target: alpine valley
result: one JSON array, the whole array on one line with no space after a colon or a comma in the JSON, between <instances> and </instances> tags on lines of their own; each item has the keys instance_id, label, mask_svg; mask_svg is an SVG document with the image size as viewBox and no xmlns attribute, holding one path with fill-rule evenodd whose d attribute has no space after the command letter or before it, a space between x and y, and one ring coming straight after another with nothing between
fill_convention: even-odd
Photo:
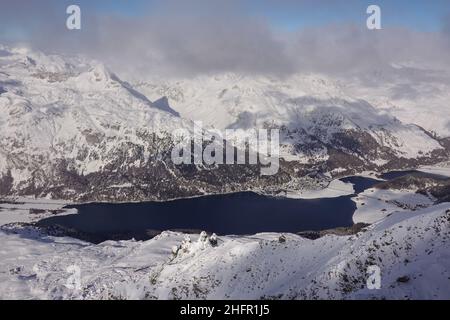
<instances>
[{"instance_id":1,"label":"alpine valley","mask_svg":"<svg viewBox=\"0 0 450 320\"><path fill-rule=\"evenodd\" d=\"M282 77L228 73L162 79L152 75L136 78L116 74L102 63L85 57L48 54L26 48L0 46L0 287L0 299L450 299L450 73L407 62L394 63L385 69L347 77L304 72ZM286 223L291 226L324 199L335 199L340 202L327 201L323 217L334 218L345 208L348 219L340 227L297 230L282 233L274 229L250 235L245 230L237 235L209 230L145 230L145 237L103 234L98 238L74 228L51 223L54 219L76 217L95 225L94 216L83 213L83 206L93 209L114 207L115 213L136 218L139 213L125 210L150 203L153 208L169 203L186 222L199 210L195 198L214 201L218 196L222 204L250 201L249 211L257 199L278 219L285 203L296 210L292 203L304 203ZM171 134L180 127L192 133L196 121L201 121L206 131L232 129L278 129L280 133L280 167L276 175L262 176L260 165L219 165L195 164L175 165L170 158L175 142ZM372 291L367 285L367 269L374 266L381 270L381 287ZM101 219L96 222L102 227L114 223L121 225L124 220ZM252 226L275 221L260 215ZM222 217L215 216L216 223L228 228ZM67 281L78 276L78 287ZM202 217L210 218L215 212L206 212Z\"/></svg>"}]
</instances>

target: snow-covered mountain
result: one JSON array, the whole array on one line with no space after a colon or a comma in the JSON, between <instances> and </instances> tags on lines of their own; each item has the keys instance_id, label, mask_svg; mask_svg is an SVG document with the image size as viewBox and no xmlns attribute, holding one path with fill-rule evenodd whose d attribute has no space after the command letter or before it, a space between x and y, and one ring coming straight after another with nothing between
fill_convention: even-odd
<instances>
[{"instance_id":1,"label":"snow-covered mountain","mask_svg":"<svg viewBox=\"0 0 450 320\"><path fill-rule=\"evenodd\" d=\"M170 154L173 146L172 131L182 128L192 132L193 126L190 121L181 119L176 112L160 102L152 103L143 95L109 71L100 63L77 57L66 57L44 54L26 49L8 49L3 46L0 57L0 108L3 114L0 121L0 195L22 194L44 197L85 200L127 200L166 199L203 194L205 192L224 192L229 184L237 183L234 176L225 172L215 173L213 169L205 173L198 167L175 167L170 160ZM257 178L258 168L248 168L239 167L233 169L239 180L237 187L246 188L245 183ZM212 185L209 180L217 184L217 176L225 176L224 184Z\"/></svg>"},{"instance_id":2,"label":"snow-covered mountain","mask_svg":"<svg viewBox=\"0 0 450 320\"><path fill-rule=\"evenodd\" d=\"M359 97L368 101L379 109L388 112L396 117L404 123L413 123L421 127L437 136L450 138L450 121L449 117L450 103L450 73L444 69L435 69L428 66L408 63L397 63L391 65L391 72L388 73L380 71L365 75L365 77L353 79L353 81L346 81L343 85L343 91Z\"/></svg>"},{"instance_id":3,"label":"snow-covered mountain","mask_svg":"<svg viewBox=\"0 0 450 320\"><path fill-rule=\"evenodd\" d=\"M303 106L307 106L311 109L323 109L325 113L342 110L328 110L323 107L339 106L339 101L356 102L368 102L379 116L387 114L394 116L405 124L415 124L442 137L450 137L450 120L448 116L450 93L450 75L444 70L437 70L406 64L393 64L388 72L374 69L372 73L347 77L308 73L295 74L284 78L256 75L250 76L228 73L210 76L199 76L192 78L177 78L171 79L151 78L146 81L134 81L137 88L153 99L166 95L170 104L178 110L184 117L203 121L219 128L231 126L240 120L246 112L247 125L254 125L269 120L286 123L300 106L292 102L302 97ZM361 115L374 115L366 113L368 109L362 109ZM365 121L372 121L376 124L377 119L369 119ZM352 117L344 112L343 116ZM308 114L302 115L308 119ZM359 124L357 118L354 124Z\"/></svg>"},{"instance_id":4,"label":"snow-covered mountain","mask_svg":"<svg viewBox=\"0 0 450 320\"><path fill-rule=\"evenodd\" d=\"M0 84L2 91L0 98L0 107L3 113L0 123L0 170L3 174L2 187L3 191L13 190L36 195L61 196L87 192L94 186L84 178L89 175L101 172L106 173L97 179L97 184L105 179L109 181L110 186L126 182L121 169L141 168L151 157L155 157L154 165L157 166L156 159L159 150L158 146L165 143L170 132L176 128L184 127L189 128L187 123L166 111L162 111L107 70L102 64L77 58L70 58L44 54L27 50L3 50L0 59ZM114 179L112 173L119 178Z\"/></svg>"},{"instance_id":5,"label":"snow-covered mountain","mask_svg":"<svg viewBox=\"0 0 450 320\"><path fill-rule=\"evenodd\" d=\"M428 124L426 110L429 108L436 112L436 108L423 103L424 98L420 99L417 106L409 107L411 115L421 108L423 117L403 117L406 121L402 121L394 116L402 112L392 113L377 97L383 94L381 89L371 96L368 89L361 82L359 87L352 81L345 82L341 79L315 74L299 74L280 79L263 76L247 76L232 74L223 74L214 76L201 76L191 79L179 79L164 81L160 79L136 82L136 88L152 99L163 96L167 97L169 104L185 118L203 122L218 129L231 128L243 128L278 127L282 129L283 135L282 155L286 160L324 164L326 171L339 170L339 163L346 168L346 162L352 162L354 167L363 166L375 168L391 166L400 159L413 165L411 159L432 158L446 155L442 148L445 143L429 133L438 130L442 137L446 137L448 132L436 126L428 127L429 131L424 130L421 125ZM442 98L439 118L450 121L444 110L449 106ZM425 96L430 90L424 90Z\"/></svg>"},{"instance_id":6,"label":"snow-covered mountain","mask_svg":"<svg viewBox=\"0 0 450 320\"><path fill-rule=\"evenodd\" d=\"M449 158L443 142L417 125L404 123L366 101L347 95L339 83L312 75L299 75L286 79L273 79L265 77L247 77L229 74L169 82L141 82L133 86L119 78L100 63L79 57L49 55L27 49L0 47L0 108L3 114L0 120L0 195L26 195L83 201L96 200L114 201L168 199L205 194L249 190L271 192L320 184L311 174L319 172L336 176L367 170L385 170L433 163ZM171 133L178 128L193 129L192 120L202 120L207 126L219 128L281 128L281 168L276 176L260 177L259 166L176 166L169 160L173 143Z\"/></svg>"}]
</instances>

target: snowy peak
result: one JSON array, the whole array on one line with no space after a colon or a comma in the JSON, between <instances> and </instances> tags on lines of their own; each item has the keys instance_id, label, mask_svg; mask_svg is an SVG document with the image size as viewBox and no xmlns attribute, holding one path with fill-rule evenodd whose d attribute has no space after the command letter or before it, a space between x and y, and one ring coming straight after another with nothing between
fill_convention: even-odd
<instances>
[{"instance_id":1,"label":"snowy peak","mask_svg":"<svg viewBox=\"0 0 450 320\"><path fill-rule=\"evenodd\" d=\"M10 92L25 99L29 98L32 105L53 104L57 102L64 103L66 99L73 99L77 96L88 97L93 99L105 95L124 100L132 107L138 105L145 105L156 112L160 109L152 105L150 101L142 94L133 89L130 85L122 81L103 64L96 61L90 61L81 57L70 57L54 55L46 55L41 52L28 49L10 49L3 47L0 57L0 82L3 93ZM171 110L161 110L169 113Z\"/></svg>"}]
</instances>

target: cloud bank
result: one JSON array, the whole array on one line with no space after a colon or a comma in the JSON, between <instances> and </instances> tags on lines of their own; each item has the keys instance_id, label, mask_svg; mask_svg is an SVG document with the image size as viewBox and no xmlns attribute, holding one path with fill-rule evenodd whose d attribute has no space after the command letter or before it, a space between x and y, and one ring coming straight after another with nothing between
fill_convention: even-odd
<instances>
[{"instance_id":1,"label":"cloud bank","mask_svg":"<svg viewBox=\"0 0 450 320\"><path fill-rule=\"evenodd\" d=\"M118 72L143 75L188 76L221 72L236 72L252 74L266 74L283 76L298 72L320 72L338 74L364 73L373 70L389 70L393 63L407 63L411 65L423 65L437 69L450 69L450 16L442 22L442 30L435 32L421 32L407 29L391 28L378 31L366 30L364 18L361 25L338 23L287 31L275 28L263 15L251 14L245 6L245 1L207 1L203 0L185 1L159 1L151 7L143 7L139 15L120 15L112 13L104 13L91 7L82 9L82 31L70 31L65 28L65 8L70 1L47 0L43 1L3 0L0 15L0 42L21 42L47 52L82 54L104 61ZM307 8L314 6L312 1L281 1L278 5L293 6L300 4ZM330 1L323 1L318 4L324 7ZM270 1L263 1L267 5L277 5Z\"/></svg>"}]
</instances>

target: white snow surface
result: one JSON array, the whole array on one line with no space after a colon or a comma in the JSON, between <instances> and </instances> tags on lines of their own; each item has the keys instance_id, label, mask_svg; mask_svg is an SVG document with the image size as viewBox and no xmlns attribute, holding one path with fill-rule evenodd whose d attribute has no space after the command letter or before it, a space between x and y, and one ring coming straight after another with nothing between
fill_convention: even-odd
<instances>
[{"instance_id":1,"label":"white snow surface","mask_svg":"<svg viewBox=\"0 0 450 320\"><path fill-rule=\"evenodd\" d=\"M218 246L211 246L207 236L191 235L187 241L185 234L166 232L149 241L109 241L96 245L69 238L57 238L41 235L32 230L22 229L16 234L0 231L0 298L5 299L177 299L257 299L266 298L289 299L358 299L362 298L421 299L450 299L450 256L449 252L450 222L450 204L446 203L415 211L396 212L371 226L365 231L352 236L328 235L313 241L291 234L285 234L286 242L279 242L280 234L267 233L250 236L230 236L218 237ZM381 290L369 290L366 286L366 270L369 265L378 265L382 273ZM80 271L81 279L79 291L68 285L70 266L77 266ZM396 281L402 277L408 277L407 283ZM173 247L180 248L175 256Z\"/></svg>"},{"instance_id":2,"label":"white snow surface","mask_svg":"<svg viewBox=\"0 0 450 320\"><path fill-rule=\"evenodd\" d=\"M450 162L444 162L446 163L442 163L432 166L422 166L417 169L419 171L427 173L434 174L447 177L450 177Z\"/></svg>"},{"instance_id":3,"label":"white snow surface","mask_svg":"<svg viewBox=\"0 0 450 320\"><path fill-rule=\"evenodd\" d=\"M356 203L357 208L353 215L353 219L354 223L366 223L370 224L380 221L384 218L397 211L412 210L429 207L435 203L433 199L424 195L416 193L411 190L386 190L374 188L370 188L351 199Z\"/></svg>"},{"instance_id":4,"label":"white snow surface","mask_svg":"<svg viewBox=\"0 0 450 320\"><path fill-rule=\"evenodd\" d=\"M346 183L338 179L333 180L324 188L316 190L310 189L294 191L289 190L282 194L283 197L294 199L313 199L330 198L334 198L354 194L354 189L352 183Z\"/></svg>"},{"instance_id":5,"label":"white snow surface","mask_svg":"<svg viewBox=\"0 0 450 320\"><path fill-rule=\"evenodd\" d=\"M70 203L48 199L37 199L25 197L16 197L9 199L2 199L2 203L0 203L0 226L11 223L15 223L19 222L26 223L34 222L51 216L55 213L59 215L76 214L78 210L74 209L67 209L63 207Z\"/></svg>"}]
</instances>

